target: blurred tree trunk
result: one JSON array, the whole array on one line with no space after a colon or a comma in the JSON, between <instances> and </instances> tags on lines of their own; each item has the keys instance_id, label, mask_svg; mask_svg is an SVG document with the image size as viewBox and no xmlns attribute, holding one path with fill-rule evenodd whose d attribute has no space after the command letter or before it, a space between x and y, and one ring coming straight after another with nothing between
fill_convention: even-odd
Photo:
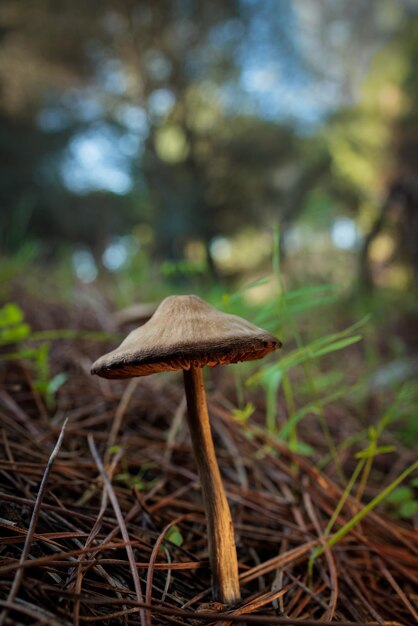
<instances>
[{"instance_id":1,"label":"blurred tree trunk","mask_svg":"<svg viewBox=\"0 0 418 626\"><path fill-rule=\"evenodd\" d=\"M371 245L374 240L381 232L385 222L387 214L390 208L392 201L392 195L390 192L386 199L381 206L378 214L371 228L364 239L359 256L359 274L358 276L360 288L365 291L373 289L373 281L370 263L369 254Z\"/></svg>"},{"instance_id":2,"label":"blurred tree trunk","mask_svg":"<svg viewBox=\"0 0 418 626\"><path fill-rule=\"evenodd\" d=\"M418 282L418 191L414 182L403 180L397 180L391 186L388 193L372 226L365 238L359 256L359 283L361 288L371 290L374 285L371 267L370 250L372 243L388 224L390 217L395 217L393 225L397 239L397 245L392 257L403 261L411 267L416 286Z\"/></svg>"}]
</instances>

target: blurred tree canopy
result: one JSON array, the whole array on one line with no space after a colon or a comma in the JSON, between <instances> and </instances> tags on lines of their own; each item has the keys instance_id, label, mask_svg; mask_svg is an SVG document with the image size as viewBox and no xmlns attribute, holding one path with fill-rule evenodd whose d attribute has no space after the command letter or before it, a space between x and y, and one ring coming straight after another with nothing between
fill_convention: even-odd
<instances>
[{"instance_id":1,"label":"blurred tree canopy","mask_svg":"<svg viewBox=\"0 0 418 626\"><path fill-rule=\"evenodd\" d=\"M52 255L63 243L89 246L100 264L104 250L115 235L149 228L152 254L158 259L182 259L190 242L199 242L212 269L211 243L216 237L233 235L250 226L264 230L279 222L283 233L311 209L356 216L364 234L361 262L364 281L370 280L370 253L373 240L388 226L397 233L392 255L417 271L417 253L411 237L417 237L416 138L417 54L417 8L414 2L377 0L311 3L307 0L214 0L207 4L195 0L125 1L1 0L0 15L0 249L11 254L31 238L41 241L46 255Z\"/></svg>"}]
</instances>

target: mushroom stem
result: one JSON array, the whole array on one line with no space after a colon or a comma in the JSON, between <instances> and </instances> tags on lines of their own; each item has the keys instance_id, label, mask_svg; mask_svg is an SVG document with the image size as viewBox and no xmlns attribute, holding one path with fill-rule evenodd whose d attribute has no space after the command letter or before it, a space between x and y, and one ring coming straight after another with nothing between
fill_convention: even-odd
<instances>
[{"instance_id":1,"label":"mushroom stem","mask_svg":"<svg viewBox=\"0 0 418 626\"><path fill-rule=\"evenodd\" d=\"M209 553L212 576L213 598L227 604L233 604L240 600L240 592L238 574L238 566L234 536L233 524L229 507L225 494L215 452L210 426L203 379L202 368L192 367L188 370L184 370L184 379L188 411L187 419L203 493L203 499L207 517Z\"/></svg>"}]
</instances>

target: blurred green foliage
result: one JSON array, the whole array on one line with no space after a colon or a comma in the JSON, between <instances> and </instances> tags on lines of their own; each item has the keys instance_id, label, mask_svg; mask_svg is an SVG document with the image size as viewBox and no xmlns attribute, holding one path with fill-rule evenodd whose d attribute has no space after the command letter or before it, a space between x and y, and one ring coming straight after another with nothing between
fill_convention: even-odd
<instances>
[{"instance_id":1,"label":"blurred green foliage","mask_svg":"<svg viewBox=\"0 0 418 626\"><path fill-rule=\"evenodd\" d=\"M282 228L282 251L296 269L343 275L343 265L351 282L358 273L363 284L375 283L409 289L417 273L417 193L415 183L417 167L416 114L413 105L417 95L418 17L412 3L368 0L320 3L312 8L289 0L215 1L203 9L198 2L131 2L123 6L113 0L93 4L57 2L54 11L45 0L27 6L15 0L4 0L0 14L0 206L0 255L15 254L30 241L38 242L38 260L55 260L62 250L87 249L99 271L109 271L106 253L118 237L130 235L139 259L163 263L171 278L204 267L219 279L248 271L248 265L265 266L272 240L265 242L278 222ZM330 240L332 227L341 216L354 220L358 233L343 255ZM341 255L341 264L332 269L327 265L328 252ZM316 258L301 266L304 255Z\"/></svg>"},{"instance_id":2,"label":"blurred green foliage","mask_svg":"<svg viewBox=\"0 0 418 626\"><path fill-rule=\"evenodd\" d=\"M9 351L0 352L0 361L23 360L28 360L34 368L34 386L44 399L48 408L53 408L55 395L58 390L66 381L66 375L62 373L52 376L50 369L49 356L49 350L50 346L48 342L42 342L37 345L33 345L33 340L38 339L24 319L24 313L16 303L9 303L0 308L0 346L5 346Z\"/></svg>"}]
</instances>

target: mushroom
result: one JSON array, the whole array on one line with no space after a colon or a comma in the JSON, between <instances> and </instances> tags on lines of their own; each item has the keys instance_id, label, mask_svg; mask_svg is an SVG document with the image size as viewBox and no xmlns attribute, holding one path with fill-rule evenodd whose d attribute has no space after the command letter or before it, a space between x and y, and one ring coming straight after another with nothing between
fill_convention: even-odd
<instances>
[{"instance_id":1,"label":"mushroom","mask_svg":"<svg viewBox=\"0 0 418 626\"><path fill-rule=\"evenodd\" d=\"M143 376L164 371L183 370L187 404L187 420L201 483L207 520L209 556L212 575L213 598L227 604L235 604L240 598L237 558L232 520L217 461L210 426L202 370L205 365L214 366L261 358L280 347L280 340L238 316L222 313L195 295L168 296L159 306L149 321L129 334L119 347L98 359L92 366L92 373L103 377L117 379Z\"/></svg>"}]
</instances>

